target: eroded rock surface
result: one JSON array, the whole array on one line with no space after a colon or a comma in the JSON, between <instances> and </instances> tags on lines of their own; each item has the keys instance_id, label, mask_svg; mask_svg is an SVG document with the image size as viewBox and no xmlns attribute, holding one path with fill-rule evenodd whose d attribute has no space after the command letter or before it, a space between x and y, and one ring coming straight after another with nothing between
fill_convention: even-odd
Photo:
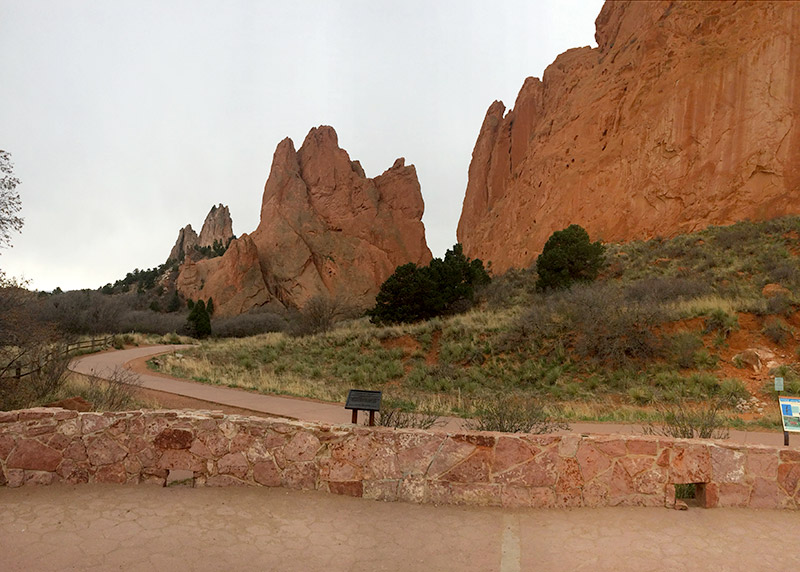
<instances>
[{"instance_id":1,"label":"eroded rock surface","mask_svg":"<svg viewBox=\"0 0 800 572\"><path fill-rule=\"evenodd\" d=\"M545 71L542 79L527 78L510 112L497 100L489 107L473 152L467 189L457 235L468 256L490 261L495 271L527 266L535 259L550 234L573 223L586 227L593 239L622 240L669 236L746 219L759 220L800 211L800 2L644 2L606 2L596 21L597 48L576 48L563 53Z\"/></svg>"},{"instance_id":2,"label":"eroded rock surface","mask_svg":"<svg viewBox=\"0 0 800 572\"><path fill-rule=\"evenodd\" d=\"M300 149L296 151L290 138L283 140L276 149L270 174L265 186L259 227L252 234L268 289L284 304L300 307L317 293L344 298L355 304L370 299L397 266L409 262L425 264L431 259L421 220L424 207L415 168L398 159L390 169L374 179L367 178L359 163L351 160L346 151L339 147L336 133L332 127L322 126L310 131Z\"/></svg>"},{"instance_id":3,"label":"eroded rock surface","mask_svg":"<svg viewBox=\"0 0 800 572\"><path fill-rule=\"evenodd\" d=\"M299 308L316 295L340 299L343 303L363 306L371 303L380 286L399 265L411 262L427 264L431 258L421 220L424 207L415 168L399 158L391 168L376 178L367 178L361 166L340 147L333 127L323 126L311 130L299 150L295 150L293 142L287 138L278 145L264 190L260 224L253 233L232 241L223 256L204 260L187 254L176 282L177 289L184 298L196 300L213 297L216 315L235 315L268 304ZM232 234L228 208L220 205L210 212L199 237L184 229L173 251L189 250Z\"/></svg>"}]
</instances>

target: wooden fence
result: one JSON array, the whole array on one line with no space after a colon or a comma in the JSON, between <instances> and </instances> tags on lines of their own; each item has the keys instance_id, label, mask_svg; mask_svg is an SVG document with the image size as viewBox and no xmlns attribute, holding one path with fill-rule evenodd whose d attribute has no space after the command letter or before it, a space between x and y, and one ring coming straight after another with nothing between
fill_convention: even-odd
<instances>
[{"instance_id":1,"label":"wooden fence","mask_svg":"<svg viewBox=\"0 0 800 572\"><path fill-rule=\"evenodd\" d=\"M19 363L15 364L13 362L0 369L0 377L10 377L19 380L25 377L39 372L50 362L55 359L66 356L78 351L87 350L91 352L98 351L106 348L112 343L114 336L109 336L101 338L95 338L64 344L33 362L26 364ZM9 371L13 371L12 375L6 375Z\"/></svg>"}]
</instances>

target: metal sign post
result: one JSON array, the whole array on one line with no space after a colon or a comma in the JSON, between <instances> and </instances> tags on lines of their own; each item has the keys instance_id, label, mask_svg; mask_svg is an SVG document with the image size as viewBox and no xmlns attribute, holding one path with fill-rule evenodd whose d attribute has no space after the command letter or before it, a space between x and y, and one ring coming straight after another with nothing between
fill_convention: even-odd
<instances>
[{"instance_id":1,"label":"metal sign post","mask_svg":"<svg viewBox=\"0 0 800 572\"><path fill-rule=\"evenodd\" d=\"M382 392L377 391L350 389L349 391L345 407L352 410L352 423L357 424L358 411L362 410L370 412L369 419L369 426L374 426L374 415L376 411L380 411Z\"/></svg>"}]
</instances>

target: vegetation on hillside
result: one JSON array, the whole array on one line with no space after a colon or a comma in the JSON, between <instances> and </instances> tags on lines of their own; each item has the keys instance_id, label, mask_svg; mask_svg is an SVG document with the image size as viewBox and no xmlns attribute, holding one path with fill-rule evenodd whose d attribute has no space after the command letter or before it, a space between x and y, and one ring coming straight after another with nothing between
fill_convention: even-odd
<instances>
[{"instance_id":1,"label":"vegetation on hillside","mask_svg":"<svg viewBox=\"0 0 800 572\"><path fill-rule=\"evenodd\" d=\"M473 415L502 396L564 404L567 417L640 421L655 416L660 405L712 402L724 404L725 411L747 410L754 397L764 403L774 398L762 389L770 372L755 373L735 358L750 344L782 352L787 379L800 380L795 368L795 328L800 324L795 305L800 279L796 257L800 250L800 218L791 217L759 223L745 222L673 238L606 245L605 260L595 282L580 282L567 289L540 291L536 267L508 272L476 291L477 307L465 314L396 325L373 325L364 320L350 321L329 332L294 339L279 333L238 341L210 340L181 360L166 358L161 367L169 373L201 381L342 401L349 387L382 389L396 401L458 415ZM761 293L766 284L780 284L783 289L768 296Z\"/></svg>"}]
</instances>

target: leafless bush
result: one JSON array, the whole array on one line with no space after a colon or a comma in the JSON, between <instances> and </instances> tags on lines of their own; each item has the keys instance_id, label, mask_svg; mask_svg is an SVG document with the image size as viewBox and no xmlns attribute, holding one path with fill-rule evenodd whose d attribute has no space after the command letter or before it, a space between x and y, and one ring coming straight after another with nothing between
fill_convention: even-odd
<instances>
[{"instance_id":1,"label":"leafless bush","mask_svg":"<svg viewBox=\"0 0 800 572\"><path fill-rule=\"evenodd\" d=\"M246 337L263 333L283 331L287 330L287 324L286 319L277 314L271 313L248 313L237 316L222 318L212 318L212 330L217 337Z\"/></svg>"},{"instance_id":2,"label":"leafless bush","mask_svg":"<svg viewBox=\"0 0 800 572\"><path fill-rule=\"evenodd\" d=\"M384 405L381 409L377 416L377 424L380 426L398 428L408 428L427 429L440 424L438 413L429 410L413 411L409 411L400 407L388 406Z\"/></svg>"},{"instance_id":3,"label":"leafless bush","mask_svg":"<svg viewBox=\"0 0 800 572\"><path fill-rule=\"evenodd\" d=\"M662 406L659 411L660 420L643 426L642 430L645 435L663 436L681 438L726 439L729 435L729 431L725 424L725 419L720 410L729 402L724 399L718 399L706 404L691 406L683 401L667 406Z\"/></svg>"},{"instance_id":4,"label":"leafless bush","mask_svg":"<svg viewBox=\"0 0 800 572\"><path fill-rule=\"evenodd\" d=\"M685 278L664 276L666 277L652 277L639 280L626 285L624 293L627 300L637 302L655 302L662 303L697 298L710 294L712 290L709 284L703 281Z\"/></svg>"},{"instance_id":5,"label":"leafless bush","mask_svg":"<svg viewBox=\"0 0 800 572\"><path fill-rule=\"evenodd\" d=\"M289 334L296 336L302 336L325 332L330 330L336 322L355 316L357 312L353 304L344 298L318 295L313 297L297 312L290 319Z\"/></svg>"},{"instance_id":6,"label":"leafless bush","mask_svg":"<svg viewBox=\"0 0 800 572\"><path fill-rule=\"evenodd\" d=\"M109 374L102 378L96 375L87 376L87 384L84 388L76 390L83 398L93 404L95 411L117 411L129 409L137 406L137 398L141 384L140 376L133 371L123 368L117 367Z\"/></svg>"},{"instance_id":7,"label":"leafless bush","mask_svg":"<svg viewBox=\"0 0 800 572\"><path fill-rule=\"evenodd\" d=\"M569 429L569 425L557 419L553 412L539 401L514 397L501 397L494 401L489 402L477 411L476 417L465 424L469 430L486 431L529 433L538 434L549 433L564 429Z\"/></svg>"}]
</instances>

